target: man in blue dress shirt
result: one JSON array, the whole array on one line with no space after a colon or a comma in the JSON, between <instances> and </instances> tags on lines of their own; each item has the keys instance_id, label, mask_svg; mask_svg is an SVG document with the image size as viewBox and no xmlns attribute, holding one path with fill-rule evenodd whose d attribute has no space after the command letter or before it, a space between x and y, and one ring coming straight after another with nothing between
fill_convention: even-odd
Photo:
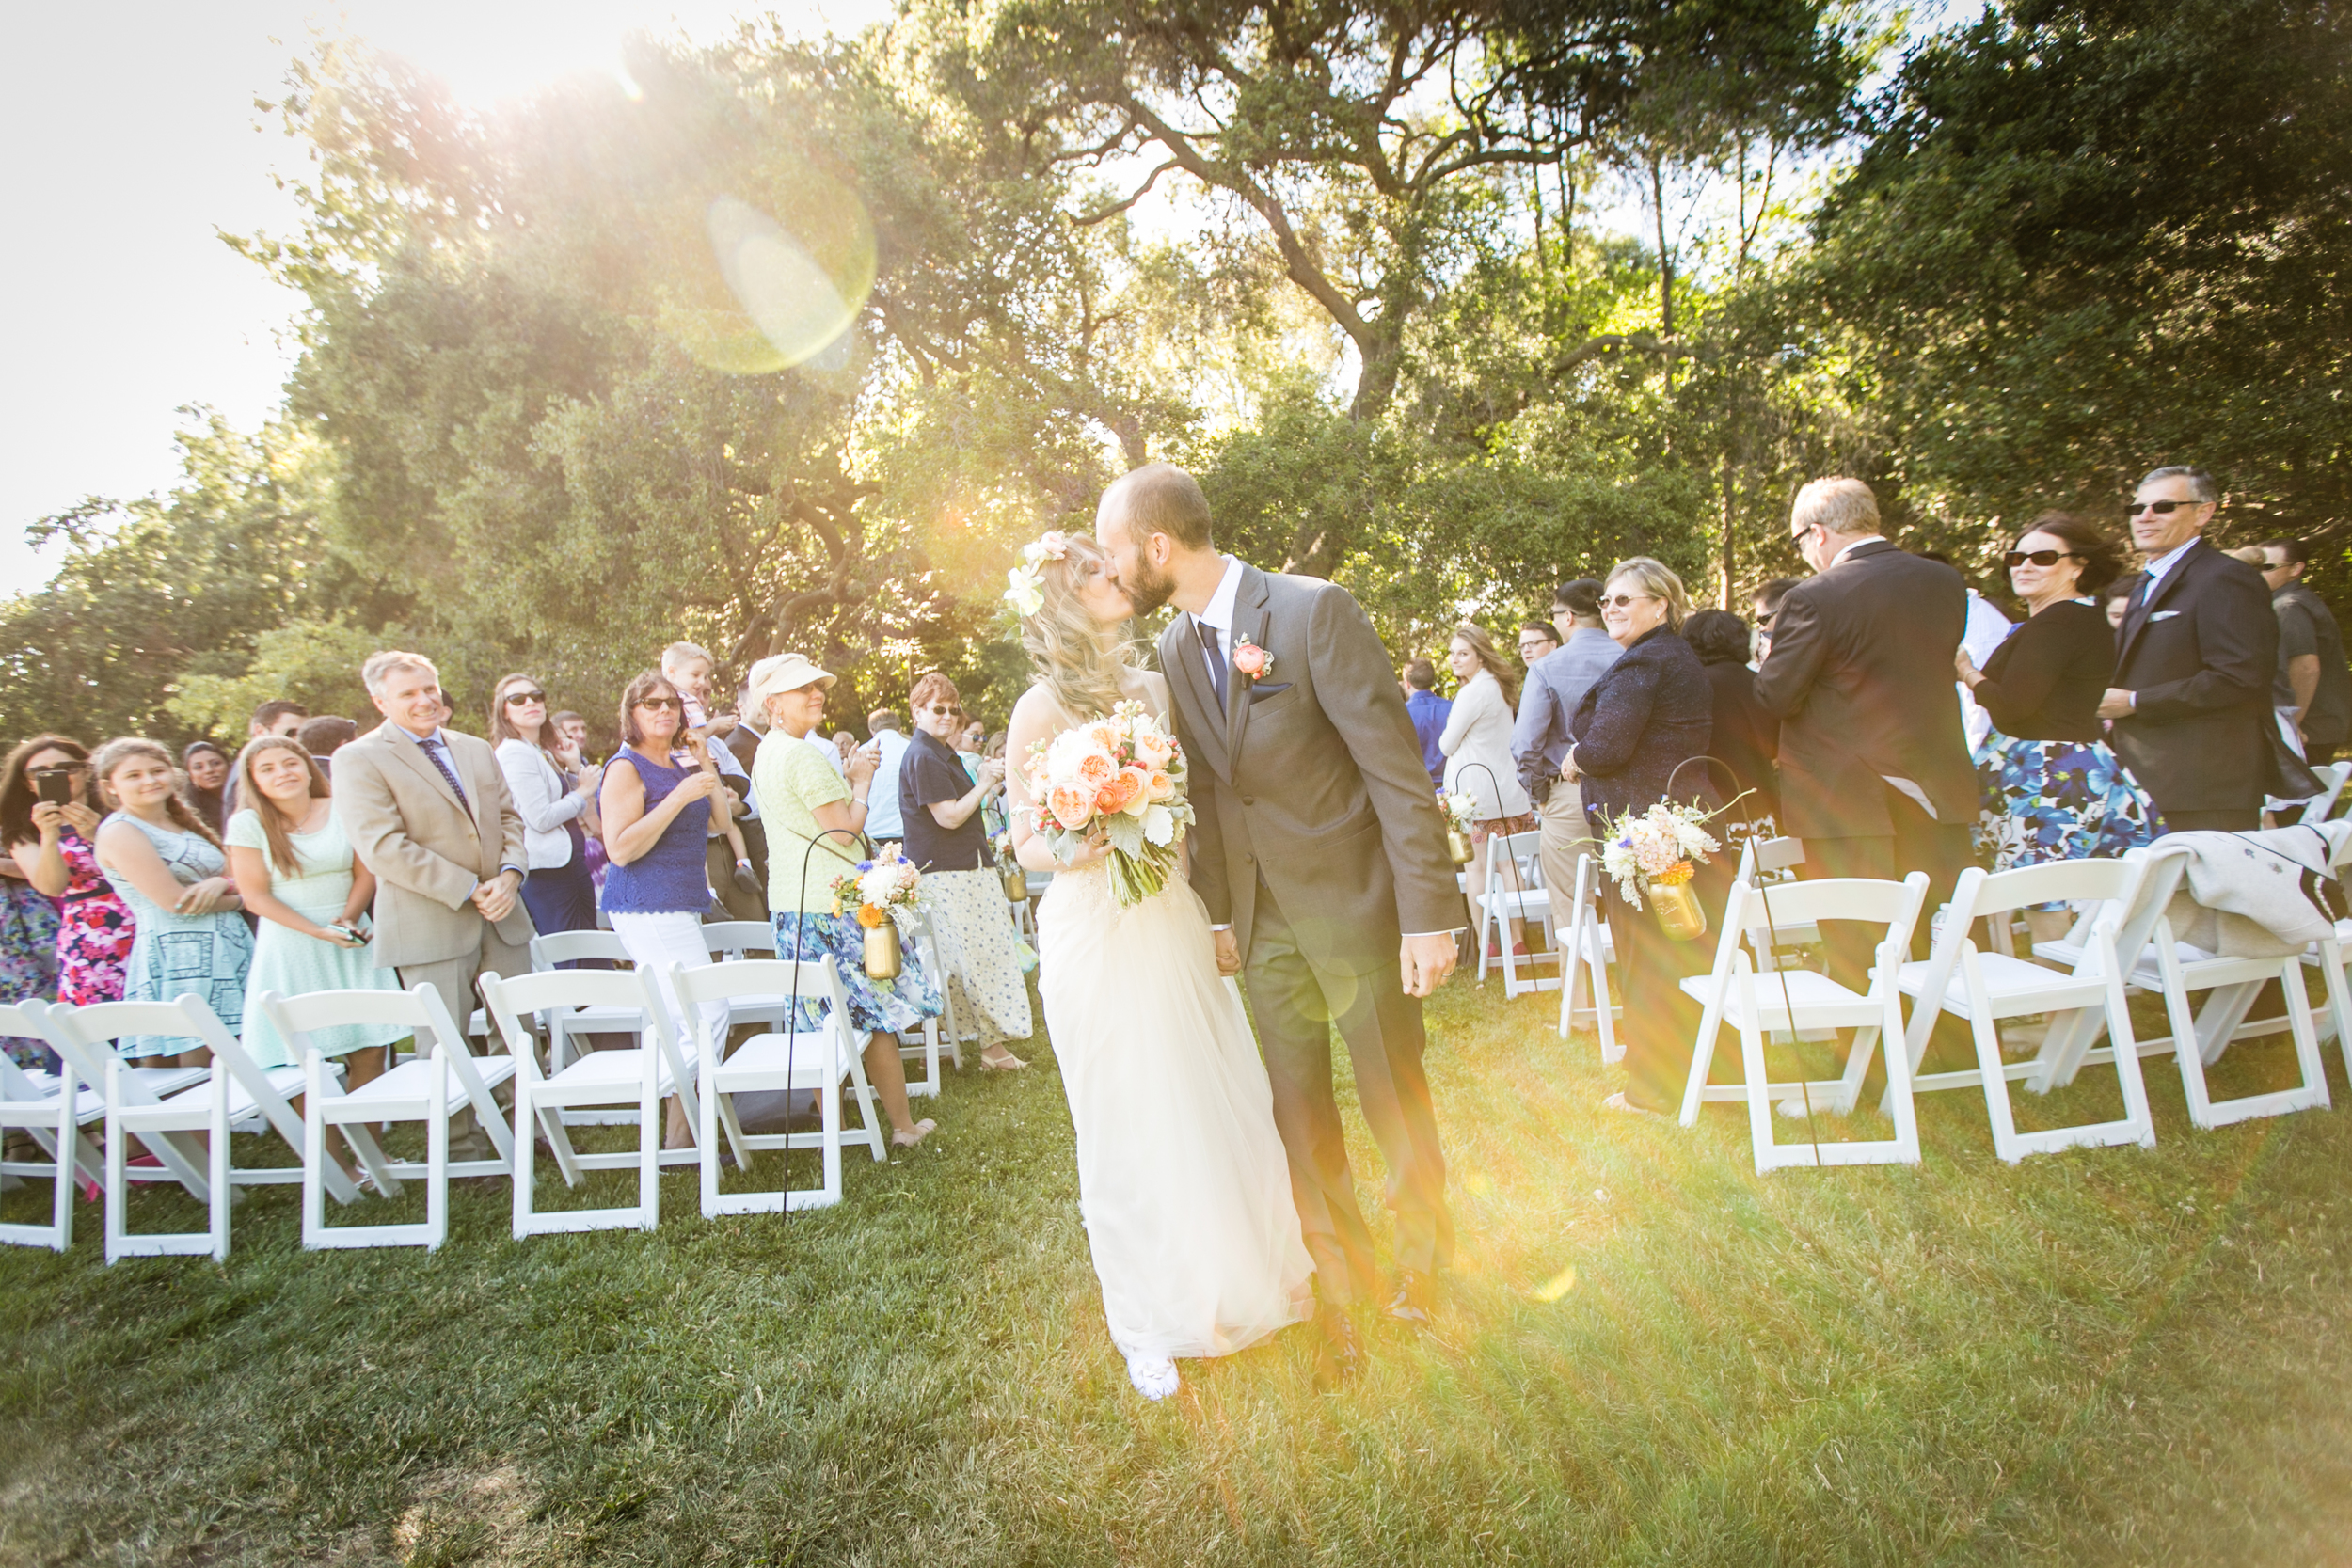
<instances>
[{"instance_id":1,"label":"man in blue dress shirt","mask_svg":"<svg viewBox=\"0 0 2352 1568\"><path fill-rule=\"evenodd\" d=\"M1600 611L1601 583L1592 578L1581 578L1560 584L1554 594L1554 619L1567 633L1559 650L1530 663L1514 729L1513 749L1520 781L1537 808L1541 863L1547 886L1569 892L1574 888L1577 855L1592 844L1578 786L1561 778L1561 767L1571 741L1569 723L1585 692L1623 652L1603 626Z\"/></svg>"},{"instance_id":2,"label":"man in blue dress shirt","mask_svg":"<svg viewBox=\"0 0 2352 1568\"><path fill-rule=\"evenodd\" d=\"M1438 744L1451 712L1452 701L1435 694L1436 673L1433 662L1426 657L1414 658L1406 667L1406 681L1409 689L1406 703L1433 786L1441 784L1445 760Z\"/></svg>"}]
</instances>

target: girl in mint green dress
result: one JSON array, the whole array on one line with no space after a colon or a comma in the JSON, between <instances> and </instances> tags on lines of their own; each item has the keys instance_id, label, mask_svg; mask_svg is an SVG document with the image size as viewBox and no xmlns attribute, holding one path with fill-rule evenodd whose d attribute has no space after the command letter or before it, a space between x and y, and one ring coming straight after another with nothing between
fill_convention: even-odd
<instances>
[{"instance_id":1,"label":"girl in mint green dress","mask_svg":"<svg viewBox=\"0 0 2352 1568\"><path fill-rule=\"evenodd\" d=\"M333 990L401 990L393 971L376 965L368 940L358 931L373 898L374 878L357 858L330 806L327 779L306 752L284 736L262 736L249 743L237 761L240 800L251 803L230 819L227 836L231 867L246 907L262 919L247 981L246 1045L263 1067L300 1065L292 1047L251 1004L266 990L289 996ZM309 1037L329 1058L369 1053L345 1064L347 1088L376 1076L386 1064L373 1051L408 1037L410 1030L396 1025L346 1025L315 1032Z\"/></svg>"}]
</instances>

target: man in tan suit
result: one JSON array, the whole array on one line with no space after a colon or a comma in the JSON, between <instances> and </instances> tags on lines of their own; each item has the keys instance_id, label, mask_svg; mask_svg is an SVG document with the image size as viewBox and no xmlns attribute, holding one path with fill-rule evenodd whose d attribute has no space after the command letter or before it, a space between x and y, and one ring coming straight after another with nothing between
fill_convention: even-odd
<instances>
[{"instance_id":1,"label":"man in tan suit","mask_svg":"<svg viewBox=\"0 0 2352 1568\"><path fill-rule=\"evenodd\" d=\"M403 988L433 984L461 1027L474 1009L477 975L527 973L533 927L516 895L525 876L524 825L488 743L441 727L444 705L437 669L421 655L394 651L373 654L362 670L364 684L386 723L337 752L333 799L340 820L358 856L378 879L373 908L377 961L397 970Z\"/></svg>"}]
</instances>

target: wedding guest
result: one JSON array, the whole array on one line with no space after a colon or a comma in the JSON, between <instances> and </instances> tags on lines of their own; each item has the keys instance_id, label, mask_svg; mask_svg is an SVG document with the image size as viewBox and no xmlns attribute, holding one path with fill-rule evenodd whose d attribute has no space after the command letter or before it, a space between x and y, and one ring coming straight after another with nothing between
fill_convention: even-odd
<instances>
[{"instance_id":1,"label":"wedding guest","mask_svg":"<svg viewBox=\"0 0 2352 1568\"><path fill-rule=\"evenodd\" d=\"M2108 586L2100 596L2102 611L2112 631L2120 633L2138 579L2136 575L2127 575Z\"/></svg>"},{"instance_id":2,"label":"wedding guest","mask_svg":"<svg viewBox=\"0 0 2352 1568\"><path fill-rule=\"evenodd\" d=\"M766 727L764 719L749 697L748 688L739 689L737 699L738 725L725 738L726 745L747 773L752 767Z\"/></svg>"},{"instance_id":3,"label":"wedding guest","mask_svg":"<svg viewBox=\"0 0 2352 1568\"><path fill-rule=\"evenodd\" d=\"M1764 838L1776 837L1779 799L1776 762L1779 722L1755 696L1756 673L1745 663L1754 641L1749 625L1731 611L1709 609L1691 613L1680 633L1700 659L1713 694L1709 755L1722 763L1729 777L1712 780L1720 792L1728 782L1726 826ZM1744 794L1746 799L1733 803L1733 797Z\"/></svg>"},{"instance_id":4,"label":"wedding guest","mask_svg":"<svg viewBox=\"0 0 2352 1568\"><path fill-rule=\"evenodd\" d=\"M1703 767L1682 765L1708 752L1715 696L1700 659L1679 634L1689 610L1687 591L1677 576L1653 558L1636 557L1616 564L1600 599L1609 634L1624 652L1585 691L1572 721L1574 739L1563 763L1564 774L1578 783L1593 837L1606 841L1618 818L1663 801L1710 803L1713 796ZM1678 1104L1701 1010L1678 987L1682 974L1705 971L1709 956L1668 936L1656 916L1612 879L1603 879L1607 915L1618 959L1623 1014L1617 1032L1628 1077L1628 1087L1603 1101L1610 1110L1661 1114ZM1692 883L1712 926L1720 921L1730 884L1730 858L1719 852Z\"/></svg>"},{"instance_id":5,"label":"wedding guest","mask_svg":"<svg viewBox=\"0 0 2352 1568\"><path fill-rule=\"evenodd\" d=\"M1446 759L1439 743L1452 711L1453 702L1436 692L1437 676L1434 663L1426 657L1417 657L1408 662L1405 672L1406 704L1433 787L1442 786Z\"/></svg>"},{"instance_id":6,"label":"wedding guest","mask_svg":"<svg viewBox=\"0 0 2352 1568\"><path fill-rule=\"evenodd\" d=\"M537 934L597 928L596 890L589 871L584 823L592 818L601 769L582 762L578 749L549 721L545 688L527 673L504 676L493 687L487 734L523 827L527 878L519 892Z\"/></svg>"},{"instance_id":7,"label":"wedding guest","mask_svg":"<svg viewBox=\"0 0 2352 1568\"><path fill-rule=\"evenodd\" d=\"M333 811L327 776L297 740L269 735L247 743L237 761L241 798L250 802L231 818L227 836L229 863L245 903L260 919L245 991L249 1004L266 990L292 997L315 991L357 990L398 991L398 976L374 961L365 923L375 891L374 876L358 859ZM308 1039L326 1056L342 1060L345 1089L358 1088L389 1069L393 1048L412 1032L397 1025L346 1023L310 1032ZM301 1059L266 1017L257 1015L245 1041L262 1067L299 1066Z\"/></svg>"},{"instance_id":8,"label":"wedding guest","mask_svg":"<svg viewBox=\"0 0 2352 1568\"><path fill-rule=\"evenodd\" d=\"M1810 875L1894 879L1915 868L1929 873L1931 908L1947 899L1969 852L1968 829L1979 813L1979 790L1964 739L1952 661L1965 630L1966 589L1956 570L1903 552L1880 533L1876 497L1860 480L1832 477L1802 487L1792 508L1791 540L1818 575L1788 589L1774 615L1771 647L1756 684L1757 699L1778 718L1783 831L1804 840ZM1854 990L1866 990L1872 950L1864 927L1843 921L1827 938L1834 978ZM1919 958L1931 938L1923 919L1914 939Z\"/></svg>"},{"instance_id":9,"label":"wedding guest","mask_svg":"<svg viewBox=\"0 0 2352 1568\"><path fill-rule=\"evenodd\" d=\"M281 697L262 703L253 711L248 723L247 740L266 736L294 736L310 716L304 704ZM219 815L210 819L217 831L226 821L240 806L236 779L224 765L223 773L229 775Z\"/></svg>"},{"instance_id":10,"label":"wedding guest","mask_svg":"<svg viewBox=\"0 0 2352 1568\"><path fill-rule=\"evenodd\" d=\"M135 922L130 911L105 879L96 860L95 842L102 816L93 806L94 784L86 746L69 737L50 733L35 736L16 747L0 766L0 838L33 891L58 903L59 923L56 944L56 1000L74 1007L122 999L126 967L135 943ZM40 784L44 778L64 782L70 798L63 803L40 800Z\"/></svg>"},{"instance_id":11,"label":"wedding guest","mask_svg":"<svg viewBox=\"0 0 2352 1568\"><path fill-rule=\"evenodd\" d=\"M1548 887L1561 890L1562 908L1575 886L1578 858L1598 850L1590 837L1578 785L1562 777L1561 767L1572 738L1569 723L1586 690L1624 652L1607 631L1601 615L1599 581L1586 578L1562 582L1554 591L1555 612L1567 635L1558 651L1531 666L1513 731L1512 750L1518 776L1538 816L1539 857Z\"/></svg>"},{"instance_id":12,"label":"wedding guest","mask_svg":"<svg viewBox=\"0 0 2352 1568\"><path fill-rule=\"evenodd\" d=\"M55 1001L58 975L57 942L60 927L57 902L38 892L11 858L0 861L0 1006L30 999ZM24 1069L48 1068L53 1053L40 1040L26 1037L0 1037L0 1052Z\"/></svg>"},{"instance_id":13,"label":"wedding guest","mask_svg":"<svg viewBox=\"0 0 2352 1568\"><path fill-rule=\"evenodd\" d=\"M894 710L883 708L868 713L868 728L877 767L870 784L870 809L866 825L867 836L878 844L903 840L908 831L900 804L901 767L912 741L902 731L900 720Z\"/></svg>"},{"instance_id":14,"label":"wedding guest","mask_svg":"<svg viewBox=\"0 0 2352 1568\"><path fill-rule=\"evenodd\" d=\"M1755 649L1752 659L1752 667L1759 670L1769 651L1774 619L1788 593L1801 579L1782 577L1768 579L1756 590L1751 597Z\"/></svg>"},{"instance_id":15,"label":"wedding guest","mask_svg":"<svg viewBox=\"0 0 2352 1568\"><path fill-rule=\"evenodd\" d=\"M2152 840L2154 808L2106 744L2096 711L2114 667L2114 636L2102 612L2082 599L2102 590L2122 570L2118 548L2099 529L2061 511L2038 515L2005 556L2013 587L2028 616L1979 670L1964 644L1956 657L1955 671L1991 719L1993 729L1975 754L1984 807L1978 834L1996 871L2062 860L2119 856ZM2026 912L2037 940L2057 940L2070 919L2064 906Z\"/></svg>"},{"instance_id":16,"label":"wedding guest","mask_svg":"<svg viewBox=\"0 0 2352 1568\"><path fill-rule=\"evenodd\" d=\"M332 758L335 752L357 738L359 727L354 720L341 716L318 716L305 721L296 734L295 740L320 766L322 771L332 781Z\"/></svg>"},{"instance_id":17,"label":"wedding guest","mask_svg":"<svg viewBox=\"0 0 2352 1568\"><path fill-rule=\"evenodd\" d=\"M550 721L562 737L580 752L585 762L597 761L589 749L589 731L586 720L577 712L566 710L551 714Z\"/></svg>"},{"instance_id":18,"label":"wedding guest","mask_svg":"<svg viewBox=\"0 0 2352 1568\"><path fill-rule=\"evenodd\" d=\"M2212 476L2200 468L2167 466L2144 477L2128 515L2134 544L2147 559L2118 637L2116 666L2097 715L2111 721L2110 744L2162 814L2162 832L2256 830L2275 767L2269 737L2276 722L2269 697L2276 673L2279 626L2260 573L2206 544L2201 535L2217 512L2221 492Z\"/></svg>"},{"instance_id":19,"label":"wedding guest","mask_svg":"<svg viewBox=\"0 0 2352 1568\"><path fill-rule=\"evenodd\" d=\"M600 808L610 861L603 898L604 913L638 968L660 976L663 1000L682 1038L693 1038L690 1022L666 975L665 965L703 966L711 960L700 923L712 899L705 845L725 818L729 804L713 752L721 749L687 722L683 697L670 678L651 670L634 677L622 696L619 719L624 744L602 771ZM670 1100L664 1147L688 1148L693 1139L680 1098ZM725 1038L729 1006L720 1001L701 1004L702 1022L718 1041Z\"/></svg>"},{"instance_id":20,"label":"wedding guest","mask_svg":"<svg viewBox=\"0 0 2352 1568\"><path fill-rule=\"evenodd\" d=\"M845 729L834 732L830 738L845 768L851 752L858 748L859 742L853 733Z\"/></svg>"},{"instance_id":21,"label":"wedding guest","mask_svg":"<svg viewBox=\"0 0 2352 1568\"><path fill-rule=\"evenodd\" d=\"M2261 545L2262 569L2280 627L2279 671L2272 700L2302 738L2304 758L2313 768L2329 764L2352 729L2352 672L2348 672L2340 630L2330 610L2302 580L2308 559L2301 541L2277 537Z\"/></svg>"},{"instance_id":22,"label":"wedding guest","mask_svg":"<svg viewBox=\"0 0 2352 1568\"><path fill-rule=\"evenodd\" d=\"M479 974L527 973L532 929L518 893L527 877L523 825L492 749L482 739L447 729L437 669L421 653L388 649L370 656L361 669L362 682L386 722L338 752L333 808L359 862L376 875L373 912L377 960L394 969L404 989L433 985L461 1035L449 1049L471 1052L465 1031L473 1013ZM467 1109L451 1119L451 1158L487 1158L490 1139Z\"/></svg>"},{"instance_id":23,"label":"wedding guest","mask_svg":"<svg viewBox=\"0 0 2352 1568\"><path fill-rule=\"evenodd\" d=\"M933 673L917 681L909 695L916 734L905 748L898 800L905 829L903 854L924 871L918 897L931 915L943 972L932 976L953 1001L959 1026L977 1032L984 1070L1015 1070L1027 1066L1004 1042L1031 1037L1032 1019L1018 938L995 867L996 857L982 808L1006 777L1002 757L984 758L977 780L968 774L952 748L957 689L945 675Z\"/></svg>"},{"instance_id":24,"label":"wedding guest","mask_svg":"<svg viewBox=\"0 0 2352 1568\"><path fill-rule=\"evenodd\" d=\"M184 796L197 816L218 829L225 822L224 793L230 780L230 767L229 756L219 746L208 740L198 740L182 749L181 764L187 780Z\"/></svg>"},{"instance_id":25,"label":"wedding guest","mask_svg":"<svg viewBox=\"0 0 2352 1568\"><path fill-rule=\"evenodd\" d=\"M875 763L868 750L853 752L845 775L835 772L808 738L823 719L826 693L836 678L796 652L772 656L753 666L750 697L770 724L753 770L771 845L770 901L778 936L777 956L815 962L833 956L848 997L852 1033L866 1036L861 1049L866 1074L893 1128L893 1147L913 1148L935 1129L932 1120L914 1121L910 1114L897 1035L940 1014L944 1007L910 952L897 980L876 981L865 974L862 931L853 915L834 913L833 881L854 871L865 851L863 834ZM803 1026L814 1028L824 1014L820 1005L803 1004Z\"/></svg>"},{"instance_id":26,"label":"wedding guest","mask_svg":"<svg viewBox=\"0 0 2352 1568\"><path fill-rule=\"evenodd\" d=\"M1518 630L1517 646L1522 665L1532 671L1535 664L1558 650L1563 644L1562 633L1552 622L1536 620L1521 623Z\"/></svg>"},{"instance_id":27,"label":"wedding guest","mask_svg":"<svg viewBox=\"0 0 2352 1568\"><path fill-rule=\"evenodd\" d=\"M1519 782L1511 753L1512 732L1518 692L1518 677L1481 627L1466 623L1456 626L1449 644L1449 665L1460 684L1439 744L1447 759L1443 786L1449 800L1468 798L1474 801L1470 838L1475 853L1465 876L1472 908L1480 908L1486 890L1486 843L1490 837L1535 832L1529 795ZM1510 915L1508 938L1516 954L1526 954L1524 918ZM1522 891L1515 860L1504 866L1505 894Z\"/></svg>"},{"instance_id":28,"label":"wedding guest","mask_svg":"<svg viewBox=\"0 0 2352 1568\"><path fill-rule=\"evenodd\" d=\"M175 761L161 744L128 736L107 743L91 763L96 783L118 806L101 824L95 841L98 862L110 885L133 913L135 931L122 999L169 1002L189 991L203 999L231 1034L240 1032L252 941L216 831L199 818L178 793ZM164 1059L154 1065L203 1066L211 1053L191 1037L130 1036L117 1041L121 1055L132 1060Z\"/></svg>"}]
</instances>

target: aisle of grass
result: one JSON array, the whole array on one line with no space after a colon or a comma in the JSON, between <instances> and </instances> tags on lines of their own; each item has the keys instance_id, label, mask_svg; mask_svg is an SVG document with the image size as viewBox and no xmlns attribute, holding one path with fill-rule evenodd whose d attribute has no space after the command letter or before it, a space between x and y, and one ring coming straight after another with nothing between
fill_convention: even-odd
<instances>
[{"instance_id":1,"label":"aisle of grass","mask_svg":"<svg viewBox=\"0 0 2352 1568\"><path fill-rule=\"evenodd\" d=\"M1435 1008L1432 1065L1463 1241L1440 1333L1423 1341L1375 1328L1372 1374L1337 1398L1311 1393L1304 1330L1218 1364L1186 1363L1184 1393L1157 1408L1135 1399L1104 1336L1077 1214L1068 1117L1048 1050L1030 1074L951 1081L938 1137L885 1167L852 1159L844 1206L785 1219L700 1220L691 1173L666 1178L660 1231L511 1242L502 1183L462 1189L445 1251L303 1255L294 1191L260 1189L238 1210L232 1259L101 1264L94 1209L72 1255L0 1255L0 1563L229 1563L1716 1562L2317 1562L2342 1560L2352 1530L2350 1113L2322 1111L2204 1135L2188 1130L2169 1063L2151 1064L2161 1146L1997 1164L1975 1098L1947 1094L1925 1109L1922 1167L1753 1175L1742 1116L1713 1108L1696 1132L1609 1116L1591 1042L1553 1038L1544 998L1511 1005L1457 982ZM1376 1209L1377 1156L1350 1112L1367 1209ZM2275 1072L2280 1047L2250 1047L2217 1077ZM142 1194L142 1224L191 1220L192 1205ZM582 1200L613 1201L625 1176L604 1175Z\"/></svg>"}]
</instances>

